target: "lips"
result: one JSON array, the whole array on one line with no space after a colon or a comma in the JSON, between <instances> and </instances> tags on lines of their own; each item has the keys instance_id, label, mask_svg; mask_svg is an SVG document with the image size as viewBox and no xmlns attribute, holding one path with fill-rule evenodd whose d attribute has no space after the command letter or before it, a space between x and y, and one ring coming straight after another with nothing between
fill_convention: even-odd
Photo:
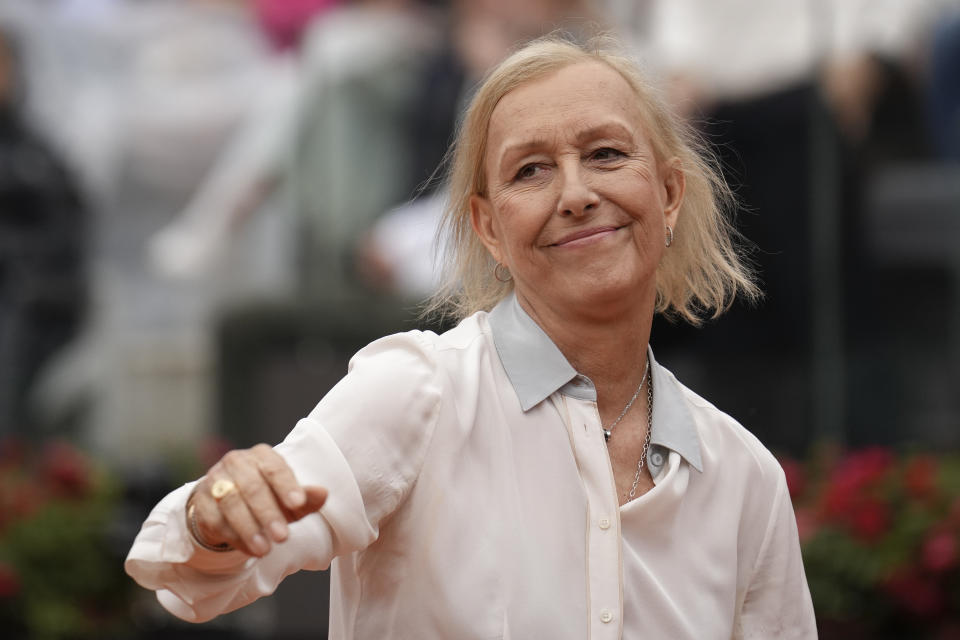
<instances>
[{"instance_id":1,"label":"lips","mask_svg":"<svg viewBox=\"0 0 960 640\"><path fill-rule=\"evenodd\" d=\"M556 247L569 246L573 246L581 244L586 244L594 240L598 240L616 231L622 227L611 225L605 225L586 229L582 229L562 237L558 240L550 245Z\"/></svg>"}]
</instances>

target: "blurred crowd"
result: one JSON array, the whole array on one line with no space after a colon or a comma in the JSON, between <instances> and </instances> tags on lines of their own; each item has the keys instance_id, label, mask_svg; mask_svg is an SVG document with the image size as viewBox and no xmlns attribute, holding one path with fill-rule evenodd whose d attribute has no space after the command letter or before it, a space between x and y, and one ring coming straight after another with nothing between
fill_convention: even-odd
<instances>
[{"instance_id":1,"label":"blurred crowd","mask_svg":"<svg viewBox=\"0 0 960 640\"><path fill-rule=\"evenodd\" d=\"M775 448L801 454L820 437L862 444L918 438L937 446L958 445L960 416L955 382L960 360L960 1L948 0L0 0L0 434L37 438L67 433L117 465L133 466L173 443L198 442L210 434L232 434L231 417L243 403L239 361L253 339L224 338L282 313L289 332L310 332L319 316L371 320L386 305L414 317L416 302L431 291L438 263L433 233L444 202L443 161L462 105L479 77L518 44L559 28L579 37L611 32L639 59L679 112L692 119L711 143L742 204L735 221L767 293L759 308L735 307L727 317L695 330L660 322L651 337L660 359ZM270 369L269 353L246 367Z\"/></svg>"}]
</instances>

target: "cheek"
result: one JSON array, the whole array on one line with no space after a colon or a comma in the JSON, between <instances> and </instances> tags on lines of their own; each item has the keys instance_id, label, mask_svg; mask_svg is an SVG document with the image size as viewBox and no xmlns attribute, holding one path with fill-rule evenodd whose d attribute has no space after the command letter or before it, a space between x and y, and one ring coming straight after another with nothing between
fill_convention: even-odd
<instances>
[{"instance_id":1,"label":"cheek","mask_svg":"<svg viewBox=\"0 0 960 640\"><path fill-rule=\"evenodd\" d=\"M509 250L513 250L534 244L550 215L549 200L543 193L530 189L522 191L516 191L498 196L493 201L496 213L496 219L501 239Z\"/></svg>"},{"instance_id":2,"label":"cheek","mask_svg":"<svg viewBox=\"0 0 960 640\"><path fill-rule=\"evenodd\" d=\"M632 171L626 176L621 176L619 180L610 185L609 195L622 209L639 222L646 226L656 226L662 221L665 205L662 195L655 182L651 181L645 173Z\"/></svg>"}]
</instances>

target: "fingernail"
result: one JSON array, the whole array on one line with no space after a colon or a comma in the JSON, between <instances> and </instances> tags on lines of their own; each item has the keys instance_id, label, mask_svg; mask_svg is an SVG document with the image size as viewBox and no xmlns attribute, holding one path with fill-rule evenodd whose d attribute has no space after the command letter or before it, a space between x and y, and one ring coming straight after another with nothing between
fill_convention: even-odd
<instances>
[{"instance_id":1,"label":"fingernail","mask_svg":"<svg viewBox=\"0 0 960 640\"><path fill-rule=\"evenodd\" d=\"M271 532L275 541L279 542L285 540L288 534L288 529L285 523L278 521L274 521L270 526Z\"/></svg>"},{"instance_id":2,"label":"fingernail","mask_svg":"<svg viewBox=\"0 0 960 640\"><path fill-rule=\"evenodd\" d=\"M258 553L262 554L266 554L269 550L270 546L266 539L260 534L256 534L252 539L252 550Z\"/></svg>"},{"instance_id":3,"label":"fingernail","mask_svg":"<svg viewBox=\"0 0 960 640\"><path fill-rule=\"evenodd\" d=\"M288 498L290 508L296 508L301 506L305 503L306 499L305 492L301 489L289 491Z\"/></svg>"}]
</instances>

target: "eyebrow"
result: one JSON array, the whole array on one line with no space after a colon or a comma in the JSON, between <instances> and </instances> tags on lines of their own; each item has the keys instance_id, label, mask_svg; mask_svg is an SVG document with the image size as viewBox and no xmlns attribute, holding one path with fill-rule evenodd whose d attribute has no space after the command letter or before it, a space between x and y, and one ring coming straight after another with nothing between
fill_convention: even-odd
<instances>
[{"instance_id":1,"label":"eyebrow","mask_svg":"<svg viewBox=\"0 0 960 640\"><path fill-rule=\"evenodd\" d=\"M539 149L549 145L549 142L544 138L535 138L526 141L510 144L503 148L499 156L501 161L508 156L525 153Z\"/></svg>"},{"instance_id":2,"label":"eyebrow","mask_svg":"<svg viewBox=\"0 0 960 640\"><path fill-rule=\"evenodd\" d=\"M604 137L621 137L632 140L633 136L628 127L616 121L610 121L577 132L575 137L578 143ZM540 149L550 144L546 138L539 137L524 141L507 145L499 155L500 161L510 156Z\"/></svg>"},{"instance_id":3,"label":"eyebrow","mask_svg":"<svg viewBox=\"0 0 960 640\"><path fill-rule=\"evenodd\" d=\"M619 122L611 121L582 130L577 133L576 138L578 142L582 142L593 139L613 136L614 137L623 137L632 140L633 135L629 128Z\"/></svg>"}]
</instances>

